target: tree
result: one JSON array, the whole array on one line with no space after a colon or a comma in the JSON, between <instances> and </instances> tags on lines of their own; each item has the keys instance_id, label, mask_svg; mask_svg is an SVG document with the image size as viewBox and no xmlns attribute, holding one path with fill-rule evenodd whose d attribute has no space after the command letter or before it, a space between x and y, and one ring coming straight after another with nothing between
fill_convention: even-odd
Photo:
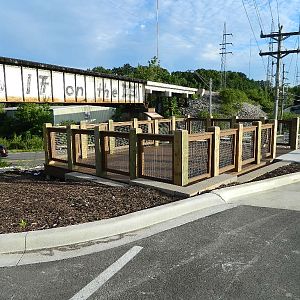
<instances>
[{"instance_id":1,"label":"tree","mask_svg":"<svg viewBox=\"0 0 300 300\"><path fill-rule=\"evenodd\" d=\"M16 112L15 116L16 130L16 134L28 133L34 135L42 136L43 126L44 123L51 122L52 117L49 105L45 104L39 104L27 103L19 106Z\"/></svg>"}]
</instances>

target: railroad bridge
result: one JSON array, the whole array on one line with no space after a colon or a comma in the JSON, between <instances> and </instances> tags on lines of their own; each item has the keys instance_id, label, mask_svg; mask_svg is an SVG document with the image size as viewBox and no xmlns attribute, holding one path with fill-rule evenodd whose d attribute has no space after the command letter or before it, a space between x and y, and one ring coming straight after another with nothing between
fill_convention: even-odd
<instances>
[{"instance_id":1,"label":"railroad bridge","mask_svg":"<svg viewBox=\"0 0 300 300\"><path fill-rule=\"evenodd\" d=\"M164 95L169 97L175 95L182 97L187 98L198 91L198 89L174 85L108 74L104 74L91 71L53 65L4 57L0 57L0 102L9 103L20 103L24 102L39 103L87 104L100 105L137 104L145 104L146 94L156 93L160 95Z\"/></svg>"}]
</instances>

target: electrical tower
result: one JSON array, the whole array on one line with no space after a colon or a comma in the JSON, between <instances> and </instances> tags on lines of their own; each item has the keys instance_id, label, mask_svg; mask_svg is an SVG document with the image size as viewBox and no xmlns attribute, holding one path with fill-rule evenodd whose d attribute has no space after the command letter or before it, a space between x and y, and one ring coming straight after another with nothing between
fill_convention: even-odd
<instances>
[{"instance_id":1,"label":"electrical tower","mask_svg":"<svg viewBox=\"0 0 300 300\"><path fill-rule=\"evenodd\" d=\"M274 117L277 121L278 117L279 96L280 78L280 69L281 59L288 55L288 54L295 53L300 53L300 49L286 50L282 50L282 42L286 39L291 36L300 35L300 31L283 33L282 30L283 26L279 25L278 32L274 32L270 34L266 34L265 36L262 31L260 37L263 38L271 38L276 41L277 45L277 51L273 51L265 52L260 51L259 55L261 56L265 56L267 55L272 57L276 59L276 64L275 85L275 92L274 113Z\"/></svg>"},{"instance_id":2,"label":"electrical tower","mask_svg":"<svg viewBox=\"0 0 300 300\"><path fill-rule=\"evenodd\" d=\"M232 33L227 33L226 30L226 23L225 21L224 26L223 32L222 43L218 45L222 46L221 47L220 49L221 61L221 89L226 88L226 55L228 54L232 54L232 52L228 52L227 49L227 45L232 45L232 43L231 42L227 42L227 38L228 36L232 36Z\"/></svg>"},{"instance_id":3,"label":"electrical tower","mask_svg":"<svg viewBox=\"0 0 300 300\"><path fill-rule=\"evenodd\" d=\"M283 115L284 105L286 104L287 96L287 90L285 90L285 87L289 88L288 87L289 82L288 84L286 81L288 79L285 75L289 72L285 70L285 64L283 64L282 69L282 82L281 99L281 106L280 115L280 119L282 119Z\"/></svg>"}]
</instances>

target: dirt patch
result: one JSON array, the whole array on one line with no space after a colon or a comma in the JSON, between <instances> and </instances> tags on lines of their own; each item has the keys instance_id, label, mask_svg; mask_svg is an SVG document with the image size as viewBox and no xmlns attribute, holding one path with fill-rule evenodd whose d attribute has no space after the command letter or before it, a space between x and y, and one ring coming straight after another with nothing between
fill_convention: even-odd
<instances>
[{"instance_id":1,"label":"dirt patch","mask_svg":"<svg viewBox=\"0 0 300 300\"><path fill-rule=\"evenodd\" d=\"M1 193L0 202L0 233L6 233L38 230L66 226L110 218L169 203L181 199L178 197L170 196L155 190L145 188L128 186L123 188L115 187L105 187L98 184L90 183L71 183L59 181L47 181L44 176L43 172L10 172L8 173L0 174L0 189Z\"/></svg>"},{"instance_id":2,"label":"dirt patch","mask_svg":"<svg viewBox=\"0 0 300 300\"><path fill-rule=\"evenodd\" d=\"M265 179L276 177L284 175L293 173L300 172L300 164L298 163L291 163L291 164L279 168L267 173L256 178L251 181L252 182L253 182Z\"/></svg>"}]
</instances>

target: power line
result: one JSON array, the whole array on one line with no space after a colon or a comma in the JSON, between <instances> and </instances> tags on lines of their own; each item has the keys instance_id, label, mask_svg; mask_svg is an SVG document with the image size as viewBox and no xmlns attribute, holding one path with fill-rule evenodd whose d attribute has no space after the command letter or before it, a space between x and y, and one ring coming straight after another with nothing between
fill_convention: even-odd
<instances>
[{"instance_id":1,"label":"power line","mask_svg":"<svg viewBox=\"0 0 300 300\"><path fill-rule=\"evenodd\" d=\"M272 9L271 5L270 0L268 0L269 8L271 16L272 22L273 23L274 23L273 12L272 14Z\"/></svg>"},{"instance_id":2,"label":"power line","mask_svg":"<svg viewBox=\"0 0 300 300\"><path fill-rule=\"evenodd\" d=\"M282 42L286 39L291 36L300 35L300 31L296 32L291 32L283 33L282 30L283 26L279 26L279 31L274 33L269 34L265 34L261 33L260 37L263 38L271 38L277 42L277 51L262 52L260 51L259 55L261 56L265 56L267 55L276 58L276 74L275 87L276 89L274 107L274 118L277 119L278 117L278 113L279 93L279 89L280 71L280 67L281 59L288 55L288 54L295 53L300 53L300 49L286 50L281 50L282 46Z\"/></svg>"},{"instance_id":3,"label":"power line","mask_svg":"<svg viewBox=\"0 0 300 300\"><path fill-rule=\"evenodd\" d=\"M276 2L277 6L276 4L277 10L278 22L278 26L280 26L280 20L279 11L279 7L278 0L276 0Z\"/></svg>"},{"instance_id":4,"label":"power line","mask_svg":"<svg viewBox=\"0 0 300 300\"><path fill-rule=\"evenodd\" d=\"M264 32L265 31L263 25L262 20L260 15L258 6L256 0L253 0L256 13L258 20L259 25L261 30L262 31Z\"/></svg>"},{"instance_id":5,"label":"power line","mask_svg":"<svg viewBox=\"0 0 300 300\"><path fill-rule=\"evenodd\" d=\"M245 6L244 0L242 0L242 3L247 17L252 33L256 42L257 47L260 53L261 50L259 46L258 41L256 37L251 23L247 10ZM265 63L262 57L261 57L265 72L265 74L267 74L266 67Z\"/></svg>"}]
</instances>

